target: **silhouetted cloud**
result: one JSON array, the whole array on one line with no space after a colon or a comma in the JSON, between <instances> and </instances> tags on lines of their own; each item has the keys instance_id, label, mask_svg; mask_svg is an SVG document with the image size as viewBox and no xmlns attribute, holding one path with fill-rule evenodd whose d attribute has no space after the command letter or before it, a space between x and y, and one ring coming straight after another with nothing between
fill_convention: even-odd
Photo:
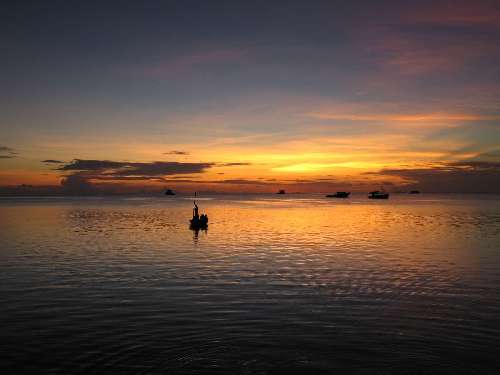
<instances>
[{"instance_id":1,"label":"silhouetted cloud","mask_svg":"<svg viewBox=\"0 0 500 375\"><path fill-rule=\"evenodd\" d=\"M58 193L71 195L106 194L120 194L126 192L141 191L145 186L135 186L126 182L140 181L161 183L200 184L254 185L267 185L268 183L257 180L238 179L216 180L198 180L196 174L200 174L211 168L221 164L209 162L189 163L164 161L142 162L119 161L90 159L75 159L58 167L54 170L65 172ZM65 162L53 159L46 159L41 162L57 164ZM226 165L245 165L249 163L222 163Z\"/></svg>"},{"instance_id":2,"label":"silhouetted cloud","mask_svg":"<svg viewBox=\"0 0 500 375\"><path fill-rule=\"evenodd\" d=\"M84 195L91 194L95 192L93 185L88 180L86 177L78 174L73 174L75 175L70 175L65 178L61 180L61 185L63 189L64 193L72 195Z\"/></svg>"},{"instance_id":3,"label":"silhouetted cloud","mask_svg":"<svg viewBox=\"0 0 500 375\"><path fill-rule=\"evenodd\" d=\"M221 163L217 165L227 167L234 166L247 166L252 164L248 162L230 162L228 163Z\"/></svg>"},{"instance_id":4,"label":"silhouetted cloud","mask_svg":"<svg viewBox=\"0 0 500 375\"><path fill-rule=\"evenodd\" d=\"M56 169L56 170L73 173L64 176L63 186L67 192L81 191L85 194L89 192L94 182L105 182L109 187L109 183L114 183L136 181L166 182L164 176L180 177L174 175L180 175L202 173L207 169L215 165L214 163L192 163L170 162L157 161L151 162L126 162L106 160L96 160L74 159L74 160Z\"/></svg>"},{"instance_id":5,"label":"silhouetted cloud","mask_svg":"<svg viewBox=\"0 0 500 375\"><path fill-rule=\"evenodd\" d=\"M145 163L130 163L126 164L122 167L123 168L113 173L116 175L136 175L157 176L181 174L197 173L201 173L215 164L211 163L191 163L171 162L167 162L155 161L157 162Z\"/></svg>"},{"instance_id":6,"label":"silhouetted cloud","mask_svg":"<svg viewBox=\"0 0 500 375\"><path fill-rule=\"evenodd\" d=\"M169 176L170 179L182 179L191 178L196 179L194 178L199 178L199 176L188 176L182 175L184 176Z\"/></svg>"},{"instance_id":7,"label":"silhouetted cloud","mask_svg":"<svg viewBox=\"0 0 500 375\"><path fill-rule=\"evenodd\" d=\"M237 179L225 179L227 180L218 181L218 183L227 184L246 185L268 185L268 183L261 181L257 180Z\"/></svg>"},{"instance_id":8,"label":"silhouetted cloud","mask_svg":"<svg viewBox=\"0 0 500 375\"><path fill-rule=\"evenodd\" d=\"M70 170L79 171L95 171L109 169L120 168L125 167L130 165L130 163L123 162L119 162L104 160L91 160L75 159L67 164L57 169L59 170L66 171L72 171Z\"/></svg>"},{"instance_id":9,"label":"silhouetted cloud","mask_svg":"<svg viewBox=\"0 0 500 375\"><path fill-rule=\"evenodd\" d=\"M452 162L447 164L454 167L459 167L464 168L484 171L485 170L495 171L500 172L500 162L488 161L480 161L470 160L472 161L468 161Z\"/></svg>"},{"instance_id":10,"label":"silhouetted cloud","mask_svg":"<svg viewBox=\"0 0 500 375\"><path fill-rule=\"evenodd\" d=\"M66 162L63 161L51 159L46 159L48 160L42 160L41 163L58 164L62 164Z\"/></svg>"},{"instance_id":11,"label":"silhouetted cloud","mask_svg":"<svg viewBox=\"0 0 500 375\"><path fill-rule=\"evenodd\" d=\"M201 184L230 185L251 185L265 187L287 186L297 188L304 187L304 186L327 190L333 186L342 187L351 186L352 184L345 181L335 181L332 179L328 181L322 181L319 179L300 179L288 180L266 179L234 179L212 180L203 180L181 179L179 180L168 180L165 182L178 183ZM366 184L360 182L359 186L365 186ZM391 182L387 182L387 185L391 185Z\"/></svg>"},{"instance_id":12,"label":"silhouetted cloud","mask_svg":"<svg viewBox=\"0 0 500 375\"><path fill-rule=\"evenodd\" d=\"M201 173L215 164L213 163L193 163L171 162L156 161L147 163L141 162L121 162L105 160L94 160L74 159L73 161L56 169L63 171L74 171L99 172L105 176L159 176L180 174Z\"/></svg>"},{"instance_id":13,"label":"silhouetted cloud","mask_svg":"<svg viewBox=\"0 0 500 375\"><path fill-rule=\"evenodd\" d=\"M104 181L154 181L163 182L167 181L162 177L142 176L127 176L105 175L95 175L89 174L91 175L82 175L84 176L88 179Z\"/></svg>"},{"instance_id":14,"label":"silhouetted cloud","mask_svg":"<svg viewBox=\"0 0 500 375\"><path fill-rule=\"evenodd\" d=\"M173 183L179 183L202 184L222 184L245 185L269 185L268 183L258 180L236 179L214 180L206 180L184 179L163 179L163 181Z\"/></svg>"},{"instance_id":15,"label":"silhouetted cloud","mask_svg":"<svg viewBox=\"0 0 500 375\"><path fill-rule=\"evenodd\" d=\"M417 187L422 190L430 192L477 192L500 193L500 162L480 161L460 161L456 162L443 163L439 165L419 168L399 169L382 169L381 171L368 173L381 176L395 176L401 178L408 187Z\"/></svg>"},{"instance_id":16,"label":"silhouetted cloud","mask_svg":"<svg viewBox=\"0 0 500 375\"><path fill-rule=\"evenodd\" d=\"M476 156L473 160L488 161L495 161L500 162L500 149L494 149Z\"/></svg>"},{"instance_id":17,"label":"silhouetted cloud","mask_svg":"<svg viewBox=\"0 0 500 375\"><path fill-rule=\"evenodd\" d=\"M0 159L7 159L14 158L17 153L12 148L5 146L0 146Z\"/></svg>"},{"instance_id":18,"label":"silhouetted cloud","mask_svg":"<svg viewBox=\"0 0 500 375\"><path fill-rule=\"evenodd\" d=\"M165 155L189 155L189 152L185 151L173 150L168 152L162 153Z\"/></svg>"}]
</instances>

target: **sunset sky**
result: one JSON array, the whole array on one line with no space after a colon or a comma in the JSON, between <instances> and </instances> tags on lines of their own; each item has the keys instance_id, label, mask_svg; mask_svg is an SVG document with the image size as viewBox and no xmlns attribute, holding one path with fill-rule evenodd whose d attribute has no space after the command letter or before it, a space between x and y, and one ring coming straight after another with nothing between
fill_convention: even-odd
<instances>
[{"instance_id":1,"label":"sunset sky","mask_svg":"<svg viewBox=\"0 0 500 375\"><path fill-rule=\"evenodd\" d=\"M500 1L326 1L132 1L109 2L85 1L11 1L0 14L2 55L0 74L0 193L79 193L160 191L168 187L178 191L273 192L280 188L295 192L366 191L383 186L391 191L415 189L443 192L500 192Z\"/></svg>"}]
</instances>

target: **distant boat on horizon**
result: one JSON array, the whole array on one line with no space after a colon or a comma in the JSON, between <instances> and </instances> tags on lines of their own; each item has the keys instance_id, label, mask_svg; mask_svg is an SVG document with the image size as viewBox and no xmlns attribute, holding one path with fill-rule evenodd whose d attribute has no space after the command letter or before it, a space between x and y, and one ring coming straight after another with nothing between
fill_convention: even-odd
<instances>
[{"instance_id":1,"label":"distant boat on horizon","mask_svg":"<svg viewBox=\"0 0 500 375\"><path fill-rule=\"evenodd\" d=\"M370 192L368 198L371 199L388 199L389 197L389 193L384 191L385 190L376 190L378 191L374 191Z\"/></svg>"},{"instance_id":2,"label":"distant boat on horizon","mask_svg":"<svg viewBox=\"0 0 500 375\"><path fill-rule=\"evenodd\" d=\"M350 194L350 192L346 192L340 191L334 194L330 194L326 195L326 197L339 198L348 198Z\"/></svg>"},{"instance_id":3,"label":"distant boat on horizon","mask_svg":"<svg viewBox=\"0 0 500 375\"><path fill-rule=\"evenodd\" d=\"M282 190L280 190L275 194L285 194L285 190L281 189Z\"/></svg>"},{"instance_id":4,"label":"distant boat on horizon","mask_svg":"<svg viewBox=\"0 0 500 375\"><path fill-rule=\"evenodd\" d=\"M165 195L170 196L176 195L176 194L173 190L169 189L168 188L165 192Z\"/></svg>"},{"instance_id":5,"label":"distant boat on horizon","mask_svg":"<svg viewBox=\"0 0 500 375\"><path fill-rule=\"evenodd\" d=\"M420 194L420 191L418 190L412 190L407 194Z\"/></svg>"}]
</instances>

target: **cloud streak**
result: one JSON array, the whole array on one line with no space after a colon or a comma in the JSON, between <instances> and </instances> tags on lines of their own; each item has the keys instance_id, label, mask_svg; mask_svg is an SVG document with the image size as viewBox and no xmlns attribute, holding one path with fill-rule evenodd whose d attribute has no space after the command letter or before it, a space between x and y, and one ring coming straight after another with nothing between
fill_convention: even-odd
<instances>
[{"instance_id":1,"label":"cloud streak","mask_svg":"<svg viewBox=\"0 0 500 375\"><path fill-rule=\"evenodd\" d=\"M12 148L5 146L0 146L0 159L10 159L16 157L17 153Z\"/></svg>"},{"instance_id":2,"label":"cloud streak","mask_svg":"<svg viewBox=\"0 0 500 375\"><path fill-rule=\"evenodd\" d=\"M185 151L175 150L173 150L168 152L162 153L165 155L189 155L189 153Z\"/></svg>"},{"instance_id":3,"label":"cloud streak","mask_svg":"<svg viewBox=\"0 0 500 375\"><path fill-rule=\"evenodd\" d=\"M63 164L66 162L62 161L53 159L49 159L45 160L42 160L41 163L54 164Z\"/></svg>"},{"instance_id":4,"label":"cloud streak","mask_svg":"<svg viewBox=\"0 0 500 375\"><path fill-rule=\"evenodd\" d=\"M220 166L227 167L238 166L247 166L252 165L252 163L246 162L231 162L227 163L221 163L217 165Z\"/></svg>"}]
</instances>

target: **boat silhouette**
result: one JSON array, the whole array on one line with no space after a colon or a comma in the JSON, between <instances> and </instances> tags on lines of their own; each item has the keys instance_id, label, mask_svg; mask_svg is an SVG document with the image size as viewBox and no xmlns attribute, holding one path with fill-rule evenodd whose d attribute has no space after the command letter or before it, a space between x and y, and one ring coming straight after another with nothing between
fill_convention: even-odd
<instances>
[{"instance_id":1,"label":"boat silhouette","mask_svg":"<svg viewBox=\"0 0 500 375\"><path fill-rule=\"evenodd\" d=\"M201 229L206 230L208 227L208 216L205 214L199 214L199 210L195 199L193 202L194 206L192 212L192 218L189 220L190 224L190 229L194 230L196 231ZM195 192L195 196L196 198L196 194Z\"/></svg>"},{"instance_id":2,"label":"boat silhouette","mask_svg":"<svg viewBox=\"0 0 500 375\"><path fill-rule=\"evenodd\" d=\"M285 190L281 189L282 190L280 190L275 194L285 194Z\"/></svg>"},{"instance_id":3,"label":"boat silhouette","mask_svg":"<svg viewBox=\"0 0 500 375\"><path fill-rule=\"evenodd\" d=\"M326 197L337 198L348 198L350 194L350 192L346 192L340 191L341 192L337 192L334 194L330 194L326 195Z\"/></svg>"},{"instance_id":4,"label":"boat silhouette","mask_svg":"<svg viewBox=\"0 0 500 375\"><path fill-rule=\"evenodd\" d=\"M168 188L165 192L165 195L172 196L177 194L173 191L174 190L169 189Z\"/></svg>"},{"instance_id":5,"label":"boat silhouette","mask_svg":"<svg viewBox=\"0 0 500 375\"><path fill-rule=\"evenodd\" d=\"M370 192L368 198L371 199L388 199L389 197L389 193L385 191L382 189L383 190L379 190Z\"/></svg>"},{"instance_id":6,"label":"boat silhouette","mask_svg":"<svg viewBox=\"0 0 500 375\"><path fill-rule=\"evenodd\" d=\"M191 229L207 229L208 227L208 216L205 214L203 214L197 217L193 217L191 220L190 218L190 225Z\"/></svg>"}]
</instances>

